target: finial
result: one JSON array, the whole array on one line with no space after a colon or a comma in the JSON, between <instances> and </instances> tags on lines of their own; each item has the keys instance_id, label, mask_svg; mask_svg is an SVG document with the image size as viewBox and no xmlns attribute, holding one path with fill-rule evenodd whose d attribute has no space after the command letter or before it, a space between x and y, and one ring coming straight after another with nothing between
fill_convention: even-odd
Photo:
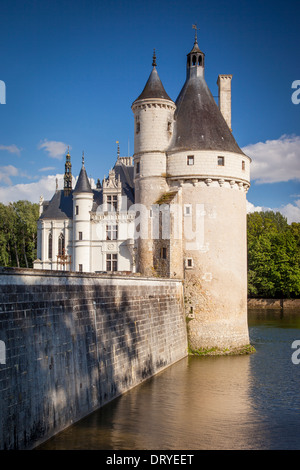
<instances>
[{"instance_id":1,"label":"finial","mask_svg":"<svg viewBox=\"0 0 300 470\"><path fill-rule=\"evenodd\" d=\"M155 66L157 66L156 61L156 57L155 48L153 51L153 59L152 64L153 68Z\"/></svg>"},{"instance_id":2,"label":"finial","mask_svg":"<svg viewBox=\"0 0 300 470\"><path fill-rule=\"evenodd\" d=\"M116 141L117 145L118 143L117 150L117 157L119 161L120 156L120 152L119 141Z\"/></svg>"},{"instance_id":3,"label":"finial","mask_svg":"<svg viewBox=\"0 0 300 470\"><path fill-rule=\"evenodd\" d=\"M82 165L84 165L84 150L82 153Z\"/></svg>"},{"instance_id":4,"label":"finial","mask_svg":"<svg viewBox=\"0 0 300 470\"><path fill-rule=\"evenodd\" d=\"M68 146L68 150L67 155L69 155L69 144Z\"/></svg>"},{"instance_id":5,"label":"finial","mask_svg":"<svg viewBox=\"0 0 300 470\"><path fill-rule=\"evenodd\" d=\"M58 189L58 178L56 178L56 192Z\"/></svg>"},{"instance_id":6,"label":"finial","mask_svg":"<svg viewBox=\"0 0 300 470\"><path fill-rule=\"evenodd\" d=\"M192 27L194 30L195 28L195 45L197 42L197 31L200 29L197 29L197 24L193 24Z\"/></svg>"}]
</instances>

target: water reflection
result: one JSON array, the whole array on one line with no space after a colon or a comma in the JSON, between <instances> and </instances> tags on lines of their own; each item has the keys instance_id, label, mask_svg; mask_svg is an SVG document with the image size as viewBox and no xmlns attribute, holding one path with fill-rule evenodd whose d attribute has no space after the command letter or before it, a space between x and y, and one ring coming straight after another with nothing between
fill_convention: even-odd
<instances>
[{"instance_id":1,"label":"water reflection","mask_svg":"<svg viewBox=\"0 0 300 470\"><path fill-rule=\"evenodd\" d=\"M295 366L291 360L291 344L296 339L300 339L300 316L295 315L291 318L283 317L281 312L264 315L258 311L249 318L250 336L257 352L251 356L186 358L79 422L40 447L46 449L139 449L165 450L182 449L299 449L299 415L300 405L299 392L300 366Z\"/></svg>"}]
</instances>

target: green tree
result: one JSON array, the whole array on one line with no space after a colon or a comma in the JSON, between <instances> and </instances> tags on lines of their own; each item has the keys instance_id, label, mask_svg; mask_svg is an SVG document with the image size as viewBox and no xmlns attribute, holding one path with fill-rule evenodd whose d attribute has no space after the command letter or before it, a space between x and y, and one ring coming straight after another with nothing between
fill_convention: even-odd
<instances>
[{"instance_id":1,"label":"green tree","mask_svg":"<svg viewBox=\"0 0 300 470\"><path fill-rule=\"evenodd\" d=\"M288 225L286 218L278 212L267 211L258 213L248 214L248 292L249 296L267 297L295 297L300 295L300 224L296 224Z\"/></svg>"},{"instance_id":2,"label":"green tree","mask_svg":"<svg viewBox=\"0 0 300 470\"><path fill-rule=\"evenodd\" d=\"M37 227L37 222L39 215L39 208L38 204L33 204L28 201L19 201L6 205L0 203L0 264L4 266L29 267L33 267L33 262L36 257Z\"/></svg>"}]
</instances>

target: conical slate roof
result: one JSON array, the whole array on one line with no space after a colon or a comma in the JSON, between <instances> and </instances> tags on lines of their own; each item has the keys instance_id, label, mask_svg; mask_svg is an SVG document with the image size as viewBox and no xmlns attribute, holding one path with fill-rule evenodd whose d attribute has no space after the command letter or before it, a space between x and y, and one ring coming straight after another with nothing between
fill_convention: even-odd
<instances>
[{"instance_id":1,"label":"conical slate roof","mask_svg":"<svg viewBox=\"0 0 300 470\"><path fill-rule=\"evenodd\" d=\"M198 76L194 75L189 77L186 81L175 103L176 104L174 134L171 142L168 151L191 150L212 150L229 151L243 154L235 140L207 85L203 76Z\"/></svg>"},{"instance_id":2,"label":"conical slate roof","mask_svg":"<svg viewBox=\"0 0 300 470\"><path fill-rule=\"evenodd\" d=\"M93 192L85 169L84 164L82 164L82 167L73 193L91 193Z\"/></svg>"},{"instance_id":3,"label":"conical slate roof","mask_svg":"<svg viewBox=\"0 0 300 470\"><path fill-rule=\"evenodd\" d=\"M155 66L154 66L151 72L147 82L142 92L139 96L135 101L152 98L159 98L166 99L172 101L171 99L166 92L162 83L159 76Z\"/></svg>"}]
</instances>

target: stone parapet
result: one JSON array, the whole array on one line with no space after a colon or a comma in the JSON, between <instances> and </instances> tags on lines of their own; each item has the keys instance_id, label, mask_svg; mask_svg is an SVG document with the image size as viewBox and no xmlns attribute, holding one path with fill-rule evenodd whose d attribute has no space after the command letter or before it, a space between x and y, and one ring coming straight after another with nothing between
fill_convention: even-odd
<instances>
[{"instance_id":1,"label":"stone parapet","mask_svg":"<svg viewBox=\"0 0 300 470\"><path fill-rule=\"evenodd\" d=\"M0 341L5 347L5 355L0 364L0 404L1 410L0 449L28 449L32 448L143 381L187 355L186 323L183 308L183 297L182 282L178 280L156 279L125 274L115 275L0 268Z\"/></svg>"}]
</instances>

